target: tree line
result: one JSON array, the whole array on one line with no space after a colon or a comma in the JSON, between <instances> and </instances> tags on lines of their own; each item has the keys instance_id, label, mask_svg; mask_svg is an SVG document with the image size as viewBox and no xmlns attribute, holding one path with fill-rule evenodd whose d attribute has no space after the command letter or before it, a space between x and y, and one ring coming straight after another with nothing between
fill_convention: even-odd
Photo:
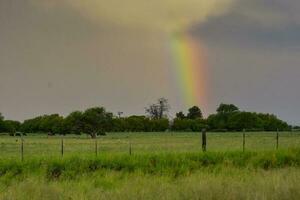
<instances>
[{"instance_id":1,"label":"tree line","mask_svg":"<svg viewBox=\"0 0 300 200\"><path fill-rule=\"evenodd\" d=\"M202 130L225 132L228 131L240 131L244 129L251 131L260 131L291 130L292 127L285 122L277 118L276 115L251 112L240 111L238 107L232 104L221 104L217 109L215 114L211 114L206 118L203 117L201 109L196 106L191 107L186 114L182 111L177 113L175 118L170 121L168 114L170 107L166 99L162 98L145 108L146 115L140 116L127 116L129 117L116 116L102 107L98 107L90 108L84 111L75 111L64 117L57 114L39 116L31 119L26 120L22 123L17 121L7 120L0 114L0 132L7 132L13 134L17 132L30 133L47 133L51 135L60 134L87 134L94 138L98 135L105 135L106 132L154 132L177 131L198 132Z\"/></svg>"}]
</instances>

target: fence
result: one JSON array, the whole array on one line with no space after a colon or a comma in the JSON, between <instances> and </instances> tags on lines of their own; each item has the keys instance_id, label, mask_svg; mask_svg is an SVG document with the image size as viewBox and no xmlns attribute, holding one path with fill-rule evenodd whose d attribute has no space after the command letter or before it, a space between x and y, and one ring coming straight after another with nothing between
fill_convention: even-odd
<instances>
[{"instance_id":1,"label":"fence","mask_svg":"<svg viewBox=\"0 0 300 200\"><path fill-rule=\"evenodd\" d=\"M15 158L20 157L21 160L31 157L47 157L45 156L63 157L67 155L93 155L97 156L103 153L124 153L128 154L149 153L172 152L229 151L250 151L271 150L291 148L300 148L300 132L291 133L285 132L254 133L244 131L240 133L209 133L204 130L200 133L112 133L96 139L92 139L81 136L51 137L41 136L29 136L21 138L17 138L5 136L0 137L0 158Z\"/></svg>"}]
</instances>

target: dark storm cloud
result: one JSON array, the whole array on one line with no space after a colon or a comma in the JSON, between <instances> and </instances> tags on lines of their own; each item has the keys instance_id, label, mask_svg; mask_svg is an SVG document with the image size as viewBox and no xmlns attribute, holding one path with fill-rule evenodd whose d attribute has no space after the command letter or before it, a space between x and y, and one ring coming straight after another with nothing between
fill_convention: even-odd
<instances>
[{"instance_id":1,"label":"dark storm cloud","mask_svg":"<svg viewBox=\"0 0 300 200\"><path fill-rule=\"evenodd\" d=\"M243 0L236 4L228 14L222 17L210 19L205 25L192 28L193 35L194 34L211 41L219 42L221 44L227 43L227 45L248 46L254 46L278 48L294 48L299 51L300 42L299 38L300 32L300 16L299 12L300 8L300 2L298 1L286 0L288 1L271 0L247 1Z\"/></svg>"},{"instance_id":2,"label":"dark storm cloud","mask_svg":"<svg viewBox=\"0 0 300 200\"><path fill-rule=\"evenodd\" d=\"M300 80L298 77L300 73L300 41L299 37L300 33L300 2L290 0L286 1L272 0L254 0L250 1L242 0L233 6L232 10L222 17L216 18L211 18L206 24L199 26L194 26L191 30L193 35L202 39L207 46L211 71L210 84L215 95L211 98L215 105L222 101L229 102L233 102L239 105L244 109L260 112L272 112L294 124L299 124L300 118L300 109L297 102L300 98L300 94L296 92L300 84Z\"/></svg>"}]
</instances>

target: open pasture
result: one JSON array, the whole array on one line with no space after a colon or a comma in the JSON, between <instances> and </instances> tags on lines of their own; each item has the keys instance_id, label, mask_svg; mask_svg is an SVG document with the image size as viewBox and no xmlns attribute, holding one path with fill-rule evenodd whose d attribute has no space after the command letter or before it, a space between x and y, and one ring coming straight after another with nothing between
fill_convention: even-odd
<instances>
[{"instance_id":1,"label":"open pasture","mask_svg":"<svg viewBox=\"0 0 300 200\"><path fill-rule=\"evenodd\" d=\"M23 137L23 151L24 159L32 157L57 157L62 156L62 149L64 156L82 156L91 155L102 154L112 153L123 154L129 154L130 150L132 154L155 153L173 153L198 152L202 151L201 142L201 133L183 133L167 132L165 133L109 133L105 136L98 137L96 140L92 139L85 135L81 135L53 136L49 137L44 134L31 135ZM242 151L243 147L243 133L238 132L234 133L207 133L207 151L219 152L236 151ZM245 147L246 151L265 151L276 150L277 146L276 136L276 132L247 132L245 139ZM0 158L11 158L16 159L21 157L21 137L4 136L0 136ZM278 149L285 149L300 147L300 132L279 132Z\"/></svg>"}]
</instances>

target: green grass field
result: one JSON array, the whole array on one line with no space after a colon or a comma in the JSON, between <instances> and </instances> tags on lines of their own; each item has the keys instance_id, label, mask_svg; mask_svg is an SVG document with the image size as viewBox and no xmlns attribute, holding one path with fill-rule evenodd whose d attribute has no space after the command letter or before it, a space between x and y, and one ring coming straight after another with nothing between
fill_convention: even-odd
<instances>
[{"instance_id":1,"label":"green grass field","mask_svg":"<svg viewBox=\"0 0 300 200\"><path fill-rule=\"evenodd\" d=\"M180 152L197 152L201 151L201 140L200 133L110 133L106 136L100 137L97 139L98 153L128 153L130 143L132 148L133 153L145 153ZM45 135L31 135L24 137L24 158L33 157L61 156L61 136L48 137ZM207 133L207 147L208 151L237 151L242 150L242 133ZM79 155L95 154L95 141L84 135L80 136L71 135L71 136L64 136L64 155ZM253 151L263 151L276 149L276 133L246 133L246 150ZM17 159L20 155L21 137L0 136L0 158L12 158ZM295 133L281 132L279 135L279 148L282 149L292 148L300 146L300 132Z\"/></svg>"},{"instance_id":2,"label":"green grass field","mask_svg":"<svg viewBox=\"0 0 300 200\"><path fill-rule=\"evenodd\" d=\"M44 135L31 135L24 137L24 162L20 158L20 138L9 137L4 135L0 136L0 199L119 199L236 199L300 199L300 134L281 132L279 139L279 149L276 151L276 133L246 133L246 152L242 152L242 133L208 133L207 144L207 153L201 152L201 138L199 133L110 133L106 136L97 138L98 152L97 158L95 152L95 141L85 136L64 136L64 157L61 156L61 137L57 136L48 138ZM128 155L130 143L132 148L132 155Z\"/></svg>"}]
</instances>

